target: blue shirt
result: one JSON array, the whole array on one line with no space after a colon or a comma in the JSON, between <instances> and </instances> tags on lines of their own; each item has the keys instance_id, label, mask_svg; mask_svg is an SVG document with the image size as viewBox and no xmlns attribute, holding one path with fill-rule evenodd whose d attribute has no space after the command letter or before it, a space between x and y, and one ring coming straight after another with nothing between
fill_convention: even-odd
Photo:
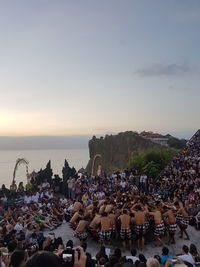
<instances>
[{"instance_id":1,"label":"blue shirt","mask_svg":"<svg viewBox=\"0 0 200 267\"><path fill-rule=\"evenodd\" d=\"M173 257L170 255L162 255L161 257L160 255L161 263L162 264L164 264L168 259L172 259Z\"/></svg>"}]
</instances>

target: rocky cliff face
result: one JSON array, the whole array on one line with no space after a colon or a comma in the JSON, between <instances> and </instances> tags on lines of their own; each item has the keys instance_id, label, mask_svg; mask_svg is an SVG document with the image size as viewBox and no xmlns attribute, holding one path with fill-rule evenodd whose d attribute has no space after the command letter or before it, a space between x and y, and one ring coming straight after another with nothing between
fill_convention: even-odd
<instances>
[{"instance_id":1,"label":"rocky cliff face","mask_svg":"<svg viewBox=\"0 0 200 267\"><path fill-rule=\"evenodd\" d=\"M103 139L103 137L99 138L93 137L89 142L89 149L90 159L86 168L87 172L96 176L100 165L102 171L109 172L126 169L127 163L132 153L137 151L144 150L152 147L159 146L151 141L143 138L138 133L134 132L124 132L116 135L106 135Z\"/></svg>"}]
</instances>

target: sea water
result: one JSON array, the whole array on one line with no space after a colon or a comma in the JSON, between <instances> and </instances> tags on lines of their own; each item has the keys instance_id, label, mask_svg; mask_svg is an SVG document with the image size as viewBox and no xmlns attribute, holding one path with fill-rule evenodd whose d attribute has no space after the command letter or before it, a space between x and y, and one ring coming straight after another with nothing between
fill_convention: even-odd
<instances>
[{"instance_id":1,"label":"sea water","mask_svg":"<svg viewBox=\"0 0 200 267\"><path fill-rule=\"evenodd\" d=\"M72 167L75 167L77 171L81 168L85 168L88 162L89 158L89 153L88 149L62 149L64 150L58 149L60 150L0 150L0 188L4 183L8 188L12 181L13 177L13 173L16 161L19 158L25 158L29 162L28 166L30 174L33 170L37 172L38 171L45 168L48 161L51 160L51 165L54 174L58 174L62 178L62 169L64 165L64 161L66 158L71 168ZM16 180L17 186L20 181L26 182L26 166L22 164L18 168L16 172Z\"/></svg>"}]
</instances>

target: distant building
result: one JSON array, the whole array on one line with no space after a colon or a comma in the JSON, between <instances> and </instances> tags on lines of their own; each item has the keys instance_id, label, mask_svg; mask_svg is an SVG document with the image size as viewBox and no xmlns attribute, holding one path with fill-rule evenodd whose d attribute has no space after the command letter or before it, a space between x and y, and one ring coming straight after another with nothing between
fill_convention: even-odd
<instances>
[{"instance_id":1,"label":"distant building","mask_svg":"<svg viewBox=\"0 0 200 267\"><path fill-rule=\"evenodd\" d=\"M140 137L141 136L146 139L148 139L155 143L159 144L163 146L168 147L168 137L162 135L157 133L143 131L143 132L140 133Z\"/></svg>"}]
</instances>

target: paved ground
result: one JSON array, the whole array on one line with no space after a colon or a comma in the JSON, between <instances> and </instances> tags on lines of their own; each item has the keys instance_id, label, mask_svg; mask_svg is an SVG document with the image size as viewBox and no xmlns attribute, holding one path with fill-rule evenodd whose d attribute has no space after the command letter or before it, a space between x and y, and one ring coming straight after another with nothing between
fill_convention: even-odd
<instances>
[{"instance_id":1,"label":"paved ground","mask_svg":"<svg viewBox=\"0 0 200 267\"><path fill-rule=\"evenodd\" d=\"M193 227L189 226L188 231L191 240L186 240L180 239L177 234L176 237L176 245L171 245L169 248L171 253L174 254L179 252L184 244L188 245L188 246L192 243L194 243L200 251L200 231L198 231ZM57 237L61 236L63 239L65 244L71 238L74 242L74 246L79 245L79 241L78 239L74 237L74 231L69 227L67 223L65 223L53 231ZM157 254L161 254L162 247L155 247L155 245L151 243L149 243L145 246L145 250L143 252L146 257L148 257L153 256ZM89 238L87 241L88 246L87 251L93 255L91 256L95 256L98 251L100 246L99 243L98 243L94 241ZM116 247L120 245L116 243L116 245L111 247L111 251ZM129 251L128 251L123 254L125 255L130 255ZM137 248L136 244L132 245L136 247Z\"/></svg>"}]
</instances>

